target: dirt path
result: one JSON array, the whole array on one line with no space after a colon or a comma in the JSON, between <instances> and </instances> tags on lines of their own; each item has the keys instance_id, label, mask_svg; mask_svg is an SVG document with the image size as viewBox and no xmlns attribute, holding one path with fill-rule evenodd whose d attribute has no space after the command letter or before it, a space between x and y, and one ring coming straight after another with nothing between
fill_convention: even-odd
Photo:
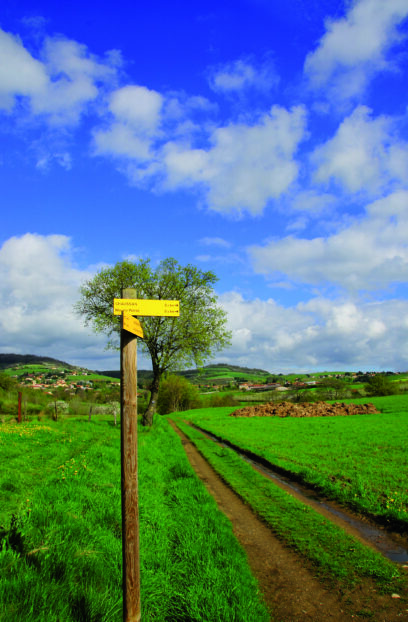
<instances>
[{"instance_id":1,"label":"dirt path","mask_svg":"<svg viewBox=\"0 0 408 622\"><path fill-rule=\"evenodd\" d=\"M168 420L180 437L190 463L195 471L217 502L219 508L231 521L235 535L247 553L249 565L258 582L266 603L270 610L273 620L281 622L313 621L314 622L355 620L367 618L381 622L392 622L396 620L408 620L408 604L377 593L369 581L348 592L329 591L314 576L299 556L281 544L271 531L252 511L223 481L197 450L194 445L177 427L173 421Z\"/></svg>"}]
</instances>

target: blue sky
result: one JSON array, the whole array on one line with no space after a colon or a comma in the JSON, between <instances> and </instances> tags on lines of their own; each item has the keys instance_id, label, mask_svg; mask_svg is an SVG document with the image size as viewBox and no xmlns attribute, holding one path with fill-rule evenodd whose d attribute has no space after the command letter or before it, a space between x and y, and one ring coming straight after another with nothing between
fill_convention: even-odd
<instances>
[{"instance_id":1,"label":"blue sky","mask_svg":"<svg viewBox=\"0 0 408 622\"><path fill-rule=\"evenodd\" d=\"M285 0L260 0L130 3L103 5L92 1L63 3L11 1L0 10L0 173L2 220L0 246L0 352L44 354L96 369L118 368L118 354L105 351L105 337L92 333L72 311L80 284L104 266L129 258L151 258L153 265L168 256L218 274L217 292L233 334L232 347L217 355L215 361L259 367L275 372L303 370L408 370L408 159L407 68L408 0ZM138 366L148 367L148 361L142 358Z\"/></svg>"}]
</instances>

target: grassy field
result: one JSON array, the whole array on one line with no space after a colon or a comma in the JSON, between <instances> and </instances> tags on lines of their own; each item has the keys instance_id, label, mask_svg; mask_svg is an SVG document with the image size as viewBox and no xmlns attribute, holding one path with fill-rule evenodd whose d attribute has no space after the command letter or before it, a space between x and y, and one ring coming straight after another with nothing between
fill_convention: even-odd
<instances>
[{"instance_id":1,"label":"grassy field","mask_svg":"<svg viewBox=\"0 0 408 622\"><path fill-rule=\"evenodd\" d=\"M90 423L69 417L56 422L50 421L0 425L0 462L7 465L0 475L0 620L6 622L48 622L55 619L64 622L118 622L122 619L120 483L120 431L106 419L97 416ZM139 429L139 487L142 615L144 621L193 621L223 620L268 622L269 616L259 597L257 585L248 568L245 555L233 535L229 521L218 511L215 503L191 469L178 438L164 419L158 419L152 430Z\"/></svg>"},{"instance_id":2,"label":"grassy field","mask_svg":"<svg viewBox=\"0 0 408 622\"><path fill-rule=\"evenodd\" d=\"M272 463L295 474L306 482L318 487L326 494L363 512L372 514L386 521L404 524L408 527L408 457L407 448L408 428L408 397L403 395L369 399L381 410L381 414L343 417L307 418L274 418L270 417L240 418L228 417L233 408L193 411L183 415L201 427L243 448L251 451Z\"/></svg>"},{"instance_id":3,"label":"grassy field","mask_svg":"<svg viewBox=\"0 0 408 622\"><path fill-rule=\"evenodd\" d=\"M341 591L357 585L367 579L372 580L381 591L407 593L406 581L401 577L398 567L387 560L378 553L364 545L310 507L304 504L263 476L246 463L232 450L218 445L205 437L197 430L187 425L172 415L185 434L191 439L199 450L232 488L271 528L274 533L288 546L296 551L305 563L309 563L312 572L328 582L332 589Z\"/></svg>"}]
</instances>

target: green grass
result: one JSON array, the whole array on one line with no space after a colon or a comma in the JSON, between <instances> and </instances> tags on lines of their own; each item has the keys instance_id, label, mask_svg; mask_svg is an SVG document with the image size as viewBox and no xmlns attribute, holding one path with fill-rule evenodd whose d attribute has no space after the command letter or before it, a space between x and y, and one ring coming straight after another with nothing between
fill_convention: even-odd
<instances>
[{"instance_id":1,"label":"green grass","mask_svg":"<svg viewBox=\"0 0 408 622\"><path fill-rule=\"evenodd\" d=\"M251 451L273 464L295 474L307 483L318 487L326 494L363 512L374 515L383 520L408 525L408 455L407 451L408 425L408 396L391 396L382 398L369 398L383 412L380 414L342 417L308 418L283 418L271 417L235 418L227 416L234 409L191 411L184 416L217 435L243 448ZM367 398L353 402L367 402Z\"/></svg>"},{"instance_id":2,"label":"green grass","mask_svg":"<svg viewBox=\"0 0 408 622\"><path fill-rule=\"evenodd\" d=\"M73 382L78 382L82 381L86 382L89 381L110 382L114 382L118 383L120 379L117 379L110 377L98 374L90 373L86 375L67 375L66 380Z\"/></svg>"},{"instance_id":3,"label":"green grass","mask_svg":"<svg viewBox=\"0 0 408 622\"><path fill-rule=\"evenodd\" d=\"M177 418L177 423L195 444L199 450L228 483L269 525L278 537L310 563L322 578L331 580L347 586L353 586L368 577L374 580L381 589L388 592L403 589L400 580L398 567L367 547L312 509L281 489L272 482L257 472L230 449L219 446Z\"/></svg>"},{"instance_id":4,"label":"green grass","mask_svg":"<svg viewBox=\"0 0 408 622\"><path fill-rule=\"evenodd\" d=\"M34 622L57 620L64 622L118 622L122 619L120 481L120 430L101 416L89 423L71 418L45 424L0 425L0 462L8 467L0 473L0 590L0 622ZM269 617L259 597L257 585L249 570L245 555L233 535L229 521L218 511L215 503L191 469L179 439L163 419L159 419L152 430L139 429L139 496L142 617L144 622L230 620L245 622L249 619L266 622Z\"/></svg>"}]
</instances>

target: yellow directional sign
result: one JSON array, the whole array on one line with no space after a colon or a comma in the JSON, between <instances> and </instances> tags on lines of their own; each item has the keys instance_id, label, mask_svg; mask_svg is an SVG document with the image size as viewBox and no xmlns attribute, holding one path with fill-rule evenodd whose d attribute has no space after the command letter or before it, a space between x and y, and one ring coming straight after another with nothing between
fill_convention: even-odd
<instances>
[{"instance_id":1,"label":"yellow directional sign","mask_svg":"<svg viewBox=\"0 0 408 622\"><path fill-rule=\"evenodd\" d=\"M122 326L124 330L126 330L139 337L143 338L144 336L142 327L138 319L127 313L123 313L123 322Z\"/></svg>"},{"instance_id":2,"label":"yellow directional sign","mask_svg":"<svg viewBox=\"0 0 408 622\"><path fill-rule=\"evenodd\" d=\"M114 315L119 315L123 312L135 316L157 316L178 317L180 314L178 300L152 300L116 298L114 300Z\"/></svg>"}]
</instances>

